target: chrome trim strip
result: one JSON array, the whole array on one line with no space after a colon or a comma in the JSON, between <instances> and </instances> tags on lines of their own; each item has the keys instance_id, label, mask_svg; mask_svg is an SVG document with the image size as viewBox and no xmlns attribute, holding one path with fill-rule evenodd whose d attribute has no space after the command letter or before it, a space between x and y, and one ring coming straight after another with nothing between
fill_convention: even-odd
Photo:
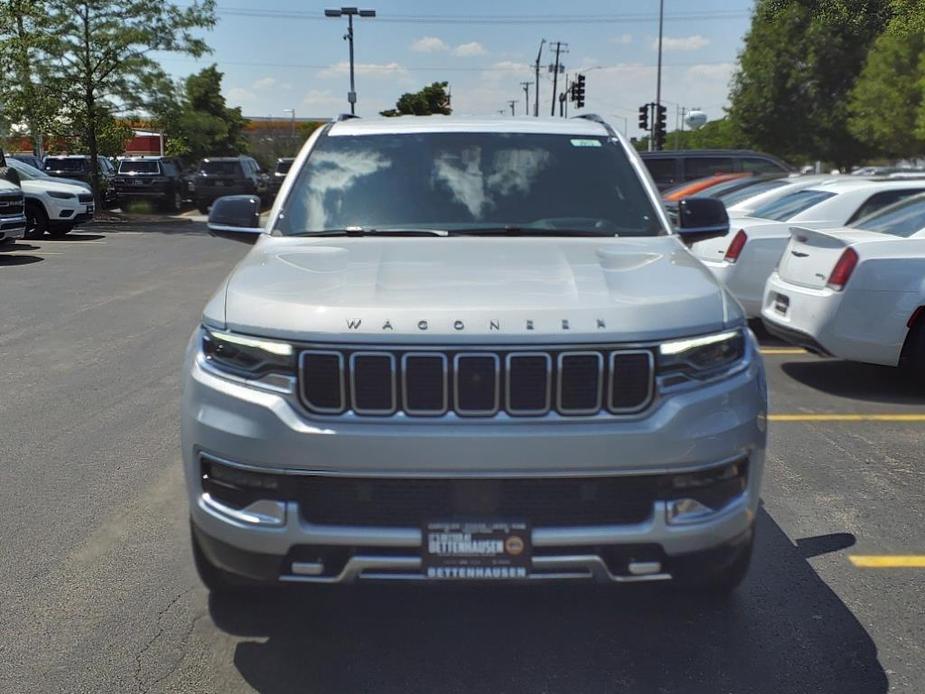
<instances>
[{"instance_id":1,"label":"chrome trim strip","mask_svg":"<svg viewBox=\"0 0 925 694\"><path fill-rule=\"evenodd\" d=\"M422 352L407 352L402 355L401 365L402 409L406 414L414 416L437 416L445 414L449 407L448 359L446 354ZM408 358L439 358L442 363L443 378L442 393L442 408L438 410L428 410L412 409L408 403L407 368L407 362Z\"/></svg>"},{"instance_id":2,"label":"chrome trim strip","mask_svg":"<svg viewBox=\"0 0 925 694\"><path fill-rule=\"evenodd\" d=\"M516 352L507 354L505 360L505 402L506 410L510 415L520 416L541 415L549 412L551 408L552 372L552 358L550 354L543 352ZM514 409L511 405L511 361L521 358L544 358L546 362L546 396L544 409Z\"/></svg>"},{"instance_id":3,"label":"chrome trim strip","mask_svg":"<svg viewBox=\"0 0 925 694\"><path fill-rule=\"evenodd\" d=\"M627 574L612 574L602 558L595 554L576 554L532 557L532 569L525 579L496 580L462 579L457 580L429 579L422 571L422 563L419 556L390 556L356 555L349 559L339 574L335 576L314 576L294 573L281 575L278 581L286 583L346 583L360 580L409 581L441 583L491 583L496 584L579 579L592 580L601 583L627 583L671 580L672 576L668 573L651 573L639 575Z\"/></svg>"},{"instance_id":4,"label":"chrome trim strip","mask_svg":"<svg viewBox=\"0 0 925 694\"><path fill-rule=\"evenodd\" d=\"M556 408L559 413L567 415L583 415L594 414L601 411L602 401L604 370L604 360L602 354L596 351L569 351L560 353L557 358L557 381ZM571 357L587 356L596 357L598 364L598 376L596 402L596 406L589 408L577 408L567 409L562 406L563 361Z\"/></svg>"},{"instance_id":5,"label":"chrome trim strip","mask_svg":"<svg viewBox=\"0 0 925 694\"><path fill-rule=\"evenodd\" d=\"M500 408L499 399L500 401L500 359L496 353L486 352L474 352L465 354L455 354L453 361L454 411L461 416L491 416L497 413ZM465 410L460 407L459 402L459 364L461 360L472 358L489 358L493 360L494 364L494 404L493 409L485 410Z\"/></svg>"},{"instance_id":6,"label":"chrome trim strip","mask_svg":"<svg viewBox=\"0 0 925 694\"><path fill-rule=\"evenodd\" d=\"M608 356L607 387L607 396L606 409L610 412L616 414L624 414L642 411L650 405L654 397L655 375L655 365L653 353L649 350L621 350L610 352ZM646 397L639 405L629 408L616 408L612 406L613 402L614 360L618 356L633 354L642 354L648 357L648 387Z\"/></svg>"},{"instance_id":7,"label":"chrome trim strip","mask_svg":"<svg viewBox=\"0 0 925 694\"><path fill-rule=\"evenodd\" d=\"M346 408L345 375L344 358L342 352L331 350L306 350L299 353L299 379L300 383L299 392L302 402L309 411L324 414L342 414ZM305 377L305 358L310 355L329 356L334 356L338 358L340 407L336 408L319 407L312 404L308 397L307 390L307 381Z\"/></svg>"},{"instance_id":8,"label":"chrome trim strip","mask_svg":"<svg viewBox=\"0 0 925 694\"><path fill-rule=\"evenodd\" d=\"M358 351L351 354L349 360L349 372L352 410L356 413L362 415L391 415L397 411L396 361L394 354L387 351ZM387 358L389 362L391 407L387 409L361 408L356 403L356 360L361 357Z\"/></svg>"},{"instance_id":9,"label":"chrome trim strip","mask_svg":"<svg viewBox=\"0 0 925 694\"><path fill-rule=\"evenodd\" d=\"M235 509L215 499L208 492L202 492L200 496L200 503L215 512L240 523L256 526L281 527L285 524L286 516L286 511L284 502L272 500L259 500L242 509Z\"/></svg>"}]
</instances>

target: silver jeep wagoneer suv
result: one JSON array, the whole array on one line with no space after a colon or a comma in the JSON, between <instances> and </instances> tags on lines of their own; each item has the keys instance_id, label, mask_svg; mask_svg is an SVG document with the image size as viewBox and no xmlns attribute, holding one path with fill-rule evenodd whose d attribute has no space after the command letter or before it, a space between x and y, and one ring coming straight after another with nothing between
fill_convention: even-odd
<instances>
[{"instance_id":1,"label":"silver jeep wagoneer suv","mask_svg":"<svg viewBox=\"0 0 925 694\"><path fill-rule=\"evenodd\" d=\"M256 242L208 304L190 343L185 370L182 435L195 561L204 582L213 592L284 582L337 583L363 580L534 581L584 578L613 583L669 580L728 592L744 578L750 559L766 443L766 386L761 359L740 306L686 248L687 242L728 233L727 214L718 200L683 201L673 230L647 171L629 143L598 118L471 120L435 116L366 120L343 118L316 131L296 160L264 228L258 228L259 201L252 195L218 199L209 217L212 234Z\"/></svg>"}]
</instances>

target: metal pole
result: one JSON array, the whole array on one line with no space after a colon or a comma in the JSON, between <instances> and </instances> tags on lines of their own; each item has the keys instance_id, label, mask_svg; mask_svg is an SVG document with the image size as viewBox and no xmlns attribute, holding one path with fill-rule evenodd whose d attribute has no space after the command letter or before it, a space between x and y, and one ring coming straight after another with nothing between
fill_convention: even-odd
<instances>
[{"instance_id":1,"label":"metal pole","mask_svg":"<svg viewBox=\"0 0 925 694\"><path fill-rule=\"evenodd\" d=\"M554 117L555 115L555 109L557 97L557 80L559 69L559 59L561 47L561 42L556 42L556 55L554 69L553 85L551 105L551 111L550 115Z\"/></svg>"},{"instance_id":2,"label":"metal pole","mask_svg":"<svg viewBox=\"0 0 925 694\"><path fill-rule=\"evenodd\" d=\"M535 67L535 88L534 111L534 117L538 117L539 113L539 96L540 74L540 66L542 50L546 40L542 38L537 56Z\"/></svg>"},{"instance_id":3,"label":"metal pole","mask_svg":"<svg viewBox=\"0 0 925 694\"><path fill-rule=\"evenodd\" d=\"M527 117L530 111L529 104L529 86L533 83L526 81L521 83L524 91L525 97L525 108L524 113Z\"/></svg>"},{"instance_id":4,"label":"metal pole","mask_svg":"<svg viewBox=\"0 0 925 694\"><path fill-rule=\"evenodd\" d=\"M351 114L355 114L355 91L354 68L353 15L348 13L348 28L349 56L350 86L350 94L347 96L350 103Z\"/></svg>"},{"instance_id":5,"label":"metal pole","mask_svg":"<svg viewBox=\"0 0 925 694\"><path fill-rule=\"evenodd\" d=\"M657 76L657 84L655 115L660 112L661 100L662 57L663 30L664 0L660 0L659 21L658 57ZM653 125L653 135L655 130Z\"/></svg>"}]
</instances>

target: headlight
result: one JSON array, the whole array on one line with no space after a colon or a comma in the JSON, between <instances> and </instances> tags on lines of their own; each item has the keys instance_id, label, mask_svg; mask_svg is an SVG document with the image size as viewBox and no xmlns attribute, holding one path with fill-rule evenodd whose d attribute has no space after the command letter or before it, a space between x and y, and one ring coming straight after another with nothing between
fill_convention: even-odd
<instances>
[{"instance_id":1,"label":"headlight","mask_svg":"<svg viewBox=\"0 0 925 694\"><path fill-rule=\"evenodd\" d=\"M53 198L65 200L69 200L77 198L76 196L70 193L61 192L55 191L49 191L49 196Z\"/></svg>"},{"instance_id":2,"label":"headlight","mask_svg":"<svg viewBox=\"0 0 925 694\"><path fill-rule=\"evenodd\" d=\"M219 370L247 379L267 380L266 377L274 374L290 377L295 375L294 349L289 343L209 330L203 327L201 341L202 352L208 364Z\"/></svg>"},{"instance_id":3,"label":"headlight","mask_svg":"<svg viewBox=\"0 0 925 694\"><path fill-rule=\"evenodd\" d=\"M709 376L717 372L731 367L743 359L745 352L746 337L741 329L715 334L666 342L660 345L658 362L660 371L683 371L695 376Z\"/></svg>"}]
</instances>

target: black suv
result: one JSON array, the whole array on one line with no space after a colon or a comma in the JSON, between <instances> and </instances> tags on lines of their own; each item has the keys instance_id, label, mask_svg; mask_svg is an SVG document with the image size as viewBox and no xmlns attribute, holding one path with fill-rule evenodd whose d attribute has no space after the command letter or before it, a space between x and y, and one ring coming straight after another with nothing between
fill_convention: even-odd
<instances>
[{"instance_id":1,"label":"black suv","mask_svg":"<svg viewBox=\"0 0 925 694\"><path fill-rule=\"evenodd\" d=\"M225 195L244 194L258 195L263 201L268 196L268 178L254 158L247 156L213 157L202 160L194 180L194 190L196 205L200 212L206 213L214 200Z\"/></svg>"},{"instance_id":2,"label":"black suv","mask_svg":"<svg viewBox=\"0 0 925 694\"><path fill-rule=\"evenodd\" d=\"M269 190L272 197L274 197L278 194L283 182L290 170L295 158L279 158L274 171L269 182Z\"/></svg>"},{"instance_id":3,"label":"black suv","mask_svg":"<svg viewBox=\"0 0 925 694\"><path fill-rule=\"evenodd\" d=\"M773 156L748 150L672 150L674 151L642 152L641 156L659 190L719 173L733 173L742 172L763 175L790 173L794 170L788 164Z\"/></svg>"},{"instance_id":4,"label":"black suv","mask_svg":"<svg viewBox=\"0 0 925 694\"><path fill-rule=\"evenodd\" d=\"M74 179L92 184L90 162L90 157L86 155L48 155L44 161L44 171L52 177ZM107 157L97 156L97 164L100 186L99 196L104 205L111 205L118 199L113 181L116 172L114 167Z\"/></svg>"},{"instance_id":5,"label":"black suv","mask_svg":"<svg viewBox=\"0 0 925 694\"><path fill-rule=\"evenodd\" d=\"M182 173L182 164L172 157L149 156L147 157L126 157L119 162L117 175L114 180L115 186L119 199L123 202L141 199L148 199L165 211L178 212L181 208L186 195L187 186Z\"/></svg>"}]
</instances>

